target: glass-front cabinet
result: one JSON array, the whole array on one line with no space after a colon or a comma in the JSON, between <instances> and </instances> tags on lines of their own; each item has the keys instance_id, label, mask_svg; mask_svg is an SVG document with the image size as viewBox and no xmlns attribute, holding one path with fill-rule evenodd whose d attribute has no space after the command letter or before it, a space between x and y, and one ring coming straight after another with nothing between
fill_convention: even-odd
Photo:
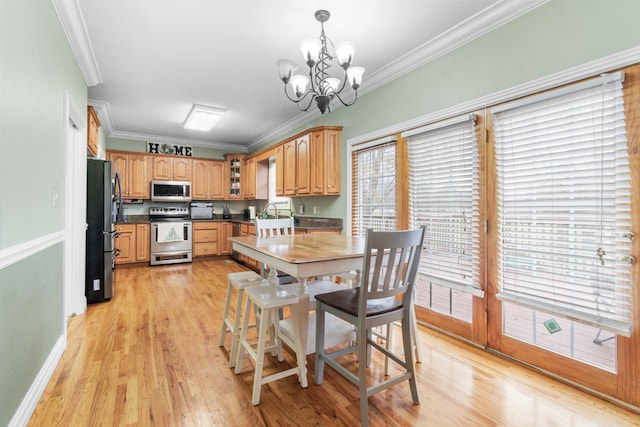
<instances>
[{"instance_id":1,"label":"glass-front cabinet","mask_svg":"<svg viewBox=\"0 0 640 427\"><path fill-rule=\"evenodd\" d=\"M226 193L229 199L243 199L243 189L242 180L244 155L232 153L230 154L225 154L226 168L226 182L225 186Z\"/></svg>"}]
</instances>

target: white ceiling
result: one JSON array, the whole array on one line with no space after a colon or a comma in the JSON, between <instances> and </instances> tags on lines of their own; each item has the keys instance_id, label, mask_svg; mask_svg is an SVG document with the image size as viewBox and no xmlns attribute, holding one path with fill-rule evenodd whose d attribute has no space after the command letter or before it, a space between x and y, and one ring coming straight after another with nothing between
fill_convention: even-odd
<instances>
[{"instance_id":1,"label":"white ceiling","mask_svg":"<svg viewBox=\"0 0 640 427\"><path fill-rule=\"evenodd\" d=\"M355 64L366 68L360 95L544 3L540 0L276 0L215 1L211 0L80 0L77 15L58 13L89 86L89 103L96 106L106 133L114 137L184 143L215 148L250 148L317 117L319 113L315 107L304 113L285 97L275 64L279 58L290 58L299 64L299 71L307 73L297 46L302 39L319 37L320 25L313 16L317 9L329 9L332 18L325 24L326 35L335 42L346 40L356 43ZM226 109L226 115L212 131L205 133L184 130L182 123L194 103ZM54 0L58 9L65 0Z\"/></svg>"}]
</instances>

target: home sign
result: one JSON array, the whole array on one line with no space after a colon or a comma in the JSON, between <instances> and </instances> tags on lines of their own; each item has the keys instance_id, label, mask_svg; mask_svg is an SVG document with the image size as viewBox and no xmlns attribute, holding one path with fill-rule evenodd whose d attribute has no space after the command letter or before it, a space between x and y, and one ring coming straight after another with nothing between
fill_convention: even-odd
<instances>
[{"instance_id":1,"label":"home sign","mask_svg":"<svg viewBox=\"0 0 640 427\"><path fill-rule=\"evenodd\" d=\"M157 154L166 154L184 156L192 156L192 146L182 145L169 144L165 143L156 143L148 141L147 144L147 152Z\"/></svg>"}]
</instances>

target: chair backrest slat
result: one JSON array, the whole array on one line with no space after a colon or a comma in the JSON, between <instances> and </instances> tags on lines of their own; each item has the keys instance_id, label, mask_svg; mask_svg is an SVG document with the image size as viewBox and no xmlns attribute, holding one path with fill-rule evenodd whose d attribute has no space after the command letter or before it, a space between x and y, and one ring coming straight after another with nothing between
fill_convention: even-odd
<instances>
[{"instance_id":1,"label":"chair backrest slat","mask_svg":"<svg viewBox=\"0 0 640 427\"><path fill-rule=\"evenodd\" d=\"M425 233L425 227L419 229L407 231L376 232L371 229L367 230L365 256L363 264L362 281L360 296L360 310L366 310L367 301L384 298L397 297L402 297L404 302L408 303L412 293L423 245Z\"/></svg>"},{"instance_id":2,"label":"chair backrest slat","mask_svg":"<svg viewBox=\"0 0 640 427\"><path fill-rule=\"evenodd\" d=\"M294 234L294 218L270 219L264 219L256 218L256 234L258 237L277 236L283 235L286 236Z\"/></svg>"}]
</instances>

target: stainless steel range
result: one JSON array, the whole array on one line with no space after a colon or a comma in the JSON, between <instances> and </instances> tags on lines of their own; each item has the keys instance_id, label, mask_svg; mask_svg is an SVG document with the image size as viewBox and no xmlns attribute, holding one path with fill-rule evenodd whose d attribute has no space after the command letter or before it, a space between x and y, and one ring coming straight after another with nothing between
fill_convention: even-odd
<instances>
[{"instance_id":1,"label":"stainless steel range","mask_svg":"<svg viewBox=\"0 0 640 427\"><path fill-rule=\"evenodd\" d=\"M151 207L149 210L149 217L151 221L150 244L150 250L151 254L150 265L159 265L192 262L192 223L189 216L189 212L188 208L178 207Z\"/></svg>"}]
</instances>

